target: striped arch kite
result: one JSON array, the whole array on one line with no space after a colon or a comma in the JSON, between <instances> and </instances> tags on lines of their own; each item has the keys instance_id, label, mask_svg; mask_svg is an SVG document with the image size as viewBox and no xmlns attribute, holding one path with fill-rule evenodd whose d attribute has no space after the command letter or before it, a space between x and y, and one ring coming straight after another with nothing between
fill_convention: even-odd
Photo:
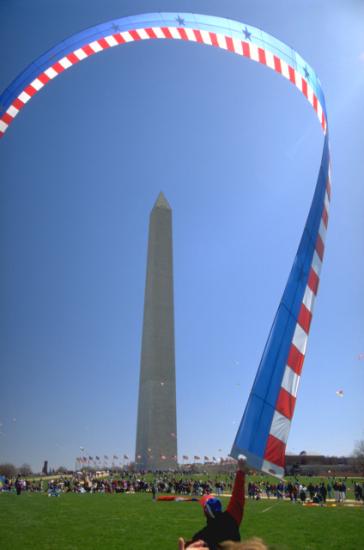
<instances>
[{"instance_id":1,"label":"striped arch kite","mask_svg":"<svg viewBox=\"0 0 364 550\"><path fill-rule=\"evenodd\" d=\"M284 77L299 89L313 107L325 136L321 164L312 203L291 271L268 338L252 389L230 454L236 458L240 454L246 455L250 466L280 477L284 474L285 450L296 401L297 392L304 360L315 299L317 294L327 228L330 197L330 173L327 117L324 98L320 83L313 69L293 50L278 40L257 28L224 18L195 14L151 13L117 19L88 29L65 40L31 63L10 85L0 96L0 138L4 135L13 120L34 95L61 73L83 60L106 49L134 41L154 39L173 39L196 42L224 49L267 66Z\"/></svg>"}]
</instances>

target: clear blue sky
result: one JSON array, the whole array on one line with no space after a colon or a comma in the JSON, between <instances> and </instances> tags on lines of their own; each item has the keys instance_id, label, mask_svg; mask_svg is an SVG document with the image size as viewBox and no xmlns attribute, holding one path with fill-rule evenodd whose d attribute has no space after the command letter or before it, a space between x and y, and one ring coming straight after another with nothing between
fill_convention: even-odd
<instances>
[{"instance_id":1,"label":"clear blue sky","mask_svg":"<svg viewBox=\"0 0 364 550\"><path fill-rule=\"evenodd\" d=\"M110 49L68 70L39 92L17 117L0 144L0 363L1 369L0 462L29 463L38 471L46 458L52 466L72 466L81 446L91 455L134 454L148 223L149 213L161 189L173 208L178 441L178 454L226 456L230 450L297 247L313 193L324 140L317 119L302 95L280 76L255 63L210 47L174 41L148 41ZM363 417L364 362L357 359L364 350L364 170L363 166L364 88L364 4L353 0L260 1L161 1L1 0L0 5L0 90L4 89L27 64L61 40L85 28L117 17L155 11L180 11L220 15L260 27L295 48L319 74L326 97L330 129L333 172L333 193L325 258L296 409L288 442L288 452L313 451L328 454L351 454L356 440L364 439ZM340 388L345 392L342 399L335 394Z\"/></svg>"}]
</instances>

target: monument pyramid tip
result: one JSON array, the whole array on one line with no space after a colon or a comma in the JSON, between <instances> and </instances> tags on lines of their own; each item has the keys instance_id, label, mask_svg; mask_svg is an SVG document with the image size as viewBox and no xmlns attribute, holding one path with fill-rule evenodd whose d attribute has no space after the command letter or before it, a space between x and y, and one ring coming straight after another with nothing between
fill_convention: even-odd
<instances>
[{"instance_id":1,"label":"monument pyramid tip","mask_svg":"<svg viewBox=\"0 0 364 550\"><path fill-rule=\"evenodd\" d=\"M171 209L171 208L168 202L163 193L164 192L160 192L155 203L154 208L162 208Z\"/></svg>"}]
</instances>

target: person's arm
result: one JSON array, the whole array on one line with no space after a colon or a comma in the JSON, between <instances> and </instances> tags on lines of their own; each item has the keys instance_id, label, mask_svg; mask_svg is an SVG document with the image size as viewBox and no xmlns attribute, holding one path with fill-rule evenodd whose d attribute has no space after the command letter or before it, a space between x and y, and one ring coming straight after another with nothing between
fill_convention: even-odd
<instances>
[{"instance_id":1,"label":"person's arm","mask_svg":"<svg viewBox=\"0 0 364 550\"><path fill-rule=\"evenodd\" d=\"M227 507L227 511L233 518L239 527L242 520L244 510L245 500L245 481L246 461L241 459L238 462L238 471L237 471L234 484L231 498Z\"/></svg>"}]
</instances>

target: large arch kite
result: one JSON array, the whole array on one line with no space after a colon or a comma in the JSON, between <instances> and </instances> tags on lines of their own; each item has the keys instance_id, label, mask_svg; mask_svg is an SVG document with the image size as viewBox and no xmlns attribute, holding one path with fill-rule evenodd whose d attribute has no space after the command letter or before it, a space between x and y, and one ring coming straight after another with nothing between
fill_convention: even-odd
<instances>
[{"instance_id":1,"label":"large arch kite","mask_svg":"<svg viewBox=\"0 0 364 550\"><path fill-rule=\"evenodd\" d=\"M314 302L317 294L328 220L330 193L329 154L327 118L324 97L319 80L311 67L293 50L273 37L258 29L239 22L217 17L184 13L151 13L117 19L88 29L65 40L31 63L10 85L0 96L0 138L4 135L18 113L33 96L44 86L65 70L96 53L128 42L152 39L175 39L196 42L221 48L245 57L267 66L283 76L298 88L311 104L319 120L325 137L321 164L312 203L291 272L274 320L245 411L230 454L236 458L241 452L246 455L251 466L280 477L284 474L285 450L296 399L312 316Z\"/></svg>"}]
</instances>

